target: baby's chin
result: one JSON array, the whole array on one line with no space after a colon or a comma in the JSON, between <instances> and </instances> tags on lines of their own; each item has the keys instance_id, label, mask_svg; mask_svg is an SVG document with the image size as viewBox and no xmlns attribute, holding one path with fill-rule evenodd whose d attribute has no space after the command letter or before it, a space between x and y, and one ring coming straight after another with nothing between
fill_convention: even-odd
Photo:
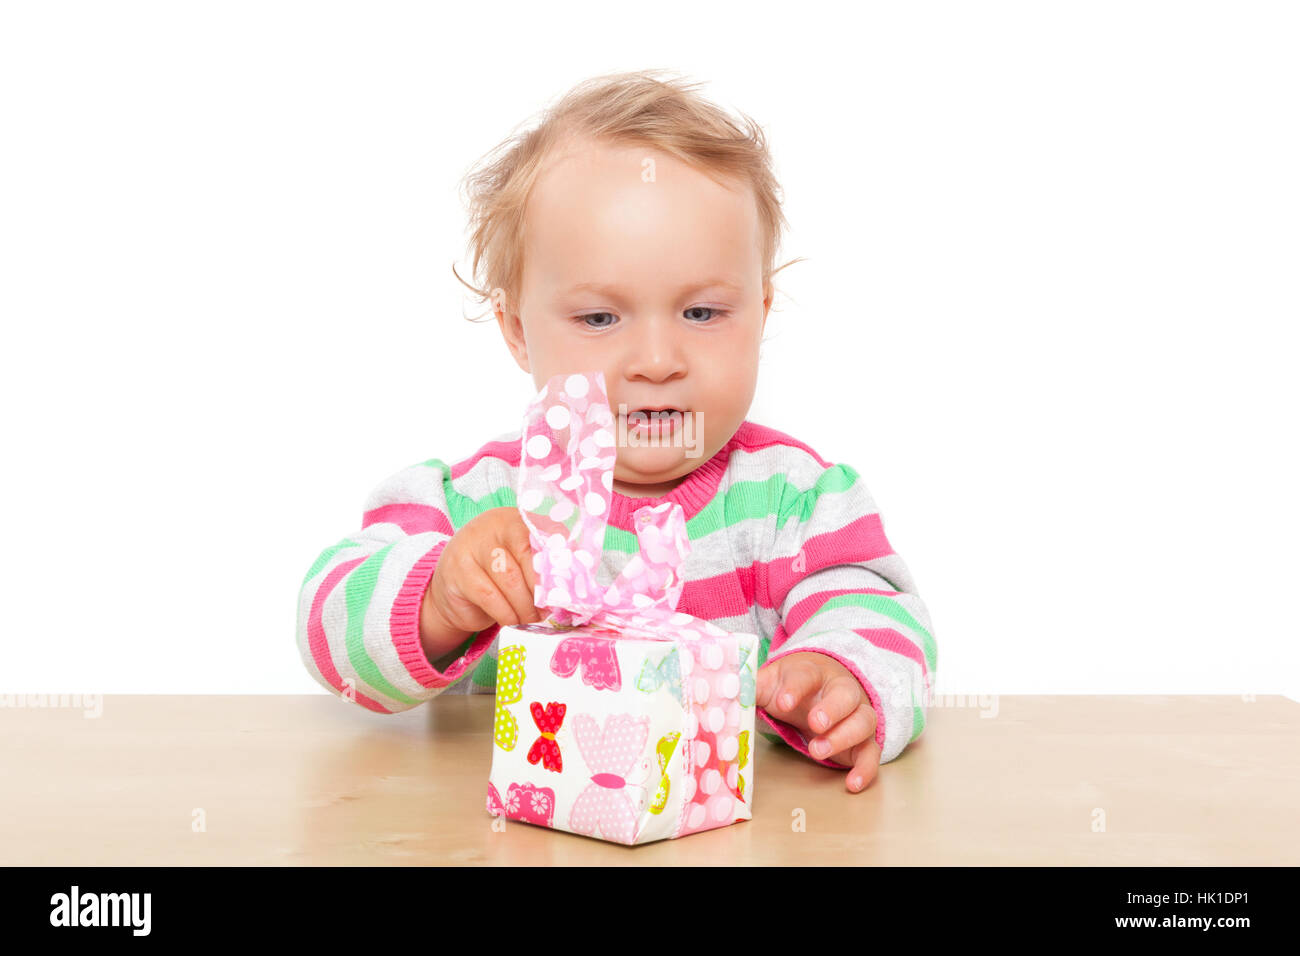
<instances>
[{"instance_id":1,"label":"baby's chin","mask_svg":"<svg viewBox=\"0 0 1300 956\"><path fill-rule=\"evenodd\" d=\"M663 494L682 481L701 463L701 459L687 459L683 448L658 447L654 448L617 448L617 466L615 470L615 490L630 496L655 496Z\"/></svg>"},{"instance_id":2,"label":"baby's chin","mask_svg":"<svg viewBox=\"0 0 1300 956\"><path fill-rule=\"evenodd\" d=\"M683 447L617 447L615 478L624 482L657 483L669 480L700 463L698 459L688 459Z\"/></svg>"}]
</instances>

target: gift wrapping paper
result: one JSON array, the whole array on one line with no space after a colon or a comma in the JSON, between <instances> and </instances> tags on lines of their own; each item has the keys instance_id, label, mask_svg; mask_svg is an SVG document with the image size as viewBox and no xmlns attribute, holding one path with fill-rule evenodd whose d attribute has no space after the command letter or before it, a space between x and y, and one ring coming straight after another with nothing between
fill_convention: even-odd
<instances>
[{"instance_id":1,"label":"gift wrapping paper","mask_svg":"<svg viewBox=\"0 0 1300 956\"><path fill-rule=\"evenodd\" d=\"M755 635L720 632L719 637L637 638L599 626L565 629L531 624L500 629L492 760L487 803L488 813L619 843L634 844L674 838L752 818Z\"/></svg>"}]
</instances>

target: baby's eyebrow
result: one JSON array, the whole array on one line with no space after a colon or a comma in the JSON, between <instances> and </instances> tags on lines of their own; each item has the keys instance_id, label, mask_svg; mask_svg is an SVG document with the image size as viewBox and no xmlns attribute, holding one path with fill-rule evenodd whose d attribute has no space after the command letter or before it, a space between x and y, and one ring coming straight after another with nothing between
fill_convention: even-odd
<instances>
[{"instance_id":1,"label":"baby's eyebrow","mask_svg":"<svg viewBox=\"0 0 1300 956\"><path fill-rule=\"evenodd\" d=\"M728 279L720 279L710 279L686 285L680 290L681 294L689 293L711 288L720 288L741 294L745 290L737 283ZM563 294L570 295L582 292L593 292L603 294L617 294L622 291L615 285L597 282L582 282L568 288Z\"/></svg>"}]
</instances>

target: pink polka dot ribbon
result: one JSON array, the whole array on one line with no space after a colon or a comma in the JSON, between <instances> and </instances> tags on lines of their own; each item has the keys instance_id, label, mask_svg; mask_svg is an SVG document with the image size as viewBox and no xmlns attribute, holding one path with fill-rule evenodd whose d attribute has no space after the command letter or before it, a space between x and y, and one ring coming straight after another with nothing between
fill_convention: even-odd
<instances>
[{"instance_id":1,"label":"pink polka dot ribbon","mask_svg":"<svg viewBox=\"0 0 1300 956\"><path fill-rule=\"evenodd\" d=\"M614 629L628 636L670 640L676 637L723 636L726 632L707 621L675 610L684 584L678 572L690 549L682 506L674 501L640 507L632 515L640 550L631 557L612 584L603 587L597 578L611 503L616 447L615 429L602 371L555 375L530 402L525 414L516 492L518 509L529 530L537 581L533 603L551 613L546 626L575 627L587 624Z\"/></svg>"}]
</instances>

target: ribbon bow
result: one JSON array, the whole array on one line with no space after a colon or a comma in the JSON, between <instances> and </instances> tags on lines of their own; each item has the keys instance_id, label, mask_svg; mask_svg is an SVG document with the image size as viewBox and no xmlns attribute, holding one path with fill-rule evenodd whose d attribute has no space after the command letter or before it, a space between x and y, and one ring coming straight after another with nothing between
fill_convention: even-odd
<instances>
[{"instance_id":1,"label":"ribbon bow","mask_svg":"<svg viewBox=\"0 0 1300 956\"><path fill-rule=\"evenodd\" d=\"M727 633L710 622L675 610L684 584L678 570L690 550L683 509L676 501L642 506L632 515L640 551L629 559L613 583L606 587L596 580L611 503L616 448L613 416L608 405L603 372L553 375L531 401L525 413L517 487L517 506L529 530L537 581L533 603L551 613L546 625L564 627L601 626L633 636L670 639L664 630L716 637Z\"/></svg>"}]
</instances>

